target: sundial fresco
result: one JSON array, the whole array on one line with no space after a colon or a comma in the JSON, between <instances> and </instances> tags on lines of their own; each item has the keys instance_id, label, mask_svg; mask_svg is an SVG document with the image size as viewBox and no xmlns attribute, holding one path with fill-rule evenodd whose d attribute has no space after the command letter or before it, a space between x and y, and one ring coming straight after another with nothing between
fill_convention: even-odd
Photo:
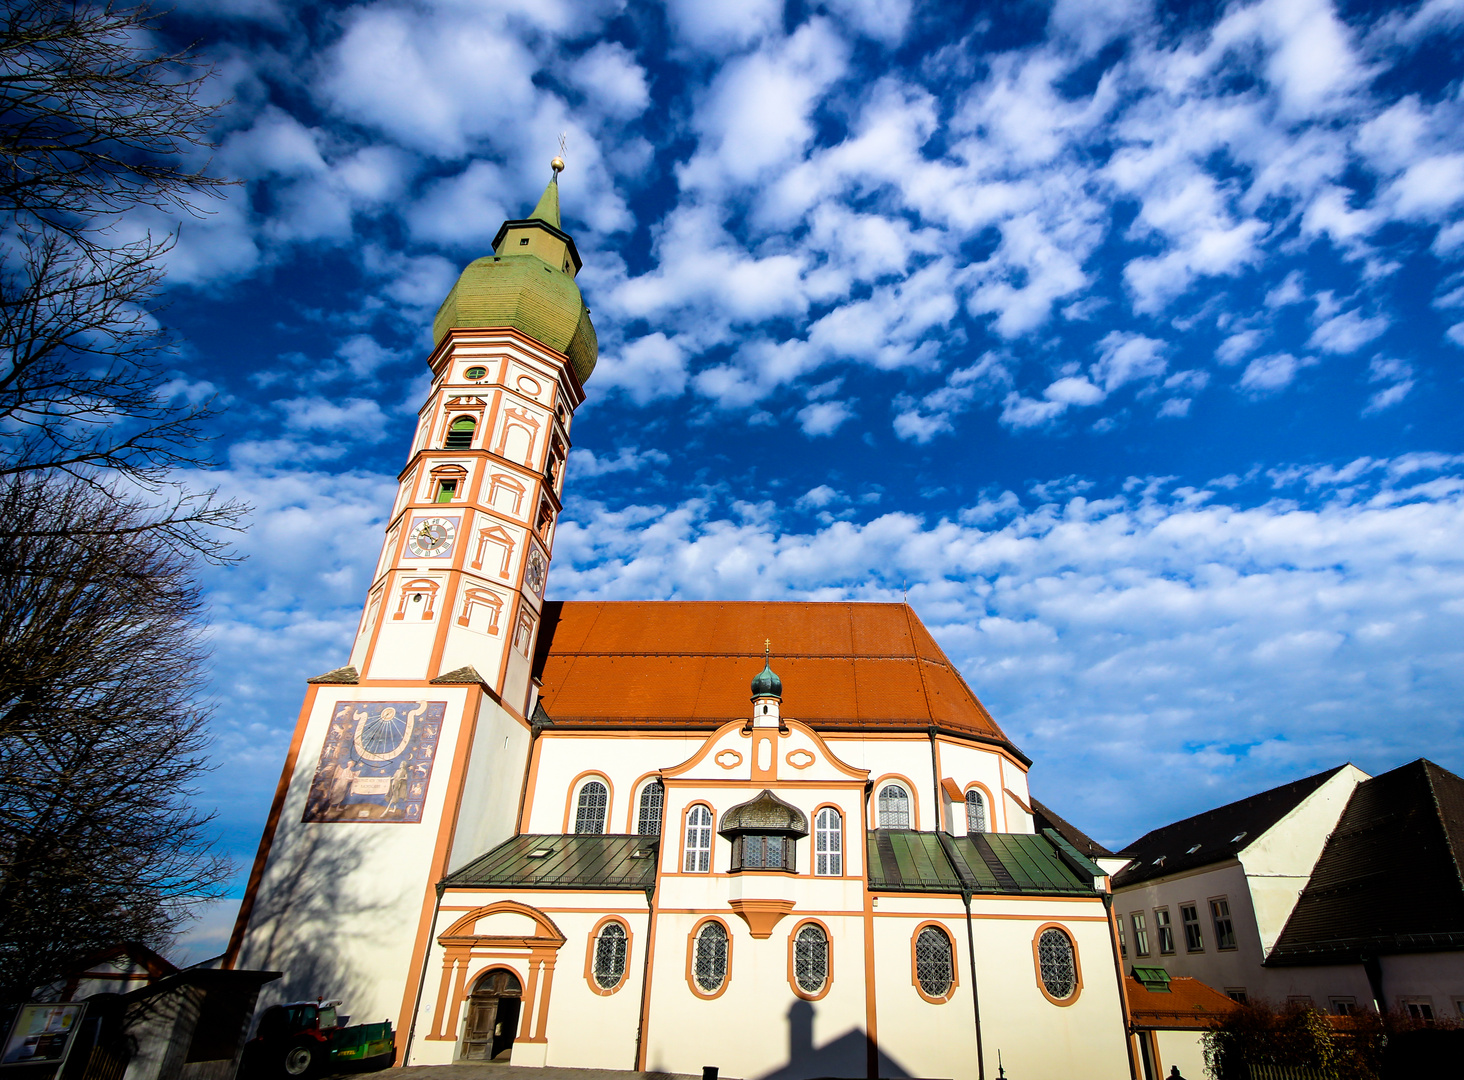
<instances>
[{"instance_id":1,"label":"sundial fresco","mask_svg":"<svg viewBox=\"0 0 1464 1080\"><path fill-rule=\"evenodd\" d=\"M447 703L421 701L359 702L338 703L313 779L302 822L365 822L414 823L420 821Z\"/></svg>"}]
</instances>

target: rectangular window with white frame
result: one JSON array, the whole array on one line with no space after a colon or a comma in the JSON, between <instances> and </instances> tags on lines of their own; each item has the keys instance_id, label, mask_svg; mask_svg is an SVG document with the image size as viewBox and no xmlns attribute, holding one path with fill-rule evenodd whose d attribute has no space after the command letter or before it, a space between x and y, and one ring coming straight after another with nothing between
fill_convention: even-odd
<instances>
[{"instance_id":1,"label":"rectangular window with white frame","mask_svg":"<svg viewBox=\"0 0 1464 1080\"><path fill-rule=\"evenodd\" d=\"M1406 997L1400 999L1400 1007L1406 1012L1410 1019L1425 1021L1433 1021L1435 1016L1431 997Z\"/></svg>"},{"instance_id":2,"label":"rectangular window with white frame","mask_svg":"<svg viewBox=\"0 0 1464 1080\"><path fill-rule=\"evenodd\" d=\"M1133 912L1130 917L1136 955L1143 957L1149 956L1149 942L1145 916L1143 912Z\"/></svg>"},{"instance_id":3,"label":"rectangular window with white frame","mask_svg":"<svg viewBox=\"0 0 1464 1080\"><path fill-rule=\"evenodd\" d=\"M1169 955L1175 952L1173 929L1169 912L1167 908L1154 908L1155 926L1158 942L1158 948L1161 955Z\"/></svg>"},{"instance_id":4,"label":"rectangular window with white frame","mask_svg":"<svg viewBox=\"0 0 1464 1080\"><path fill-rule=\"evenodd\" d=\"M1359 1011L1355 997L1348 996L1344 997L1329 997L1330 1010L1334 1015L1345 1016L1354 1015Z\"/></svg>"},{"instance_id":5,"label":"rectangular window with white frame","mask_svg":"<svg viewBox=\"0 0 1464 1080\"><path fill-rule=\"evenodd\" d=\"M1193 903L1180 905L1180 911L1186 943L1187 952L1202 952L1204 947L1197 905Z\"/></svg>"},{"instance_id":6,"label":"rectangular window with white frame","mask_svg":"<svg viewBox=\"0 0 1464 1080\"><path fill-rule=\"evenodd\" d=\"M1248 994L1246 988L1242 987L1225 987L1224 992L1230 999L1240 1004L1248 1004Z\"/></svg>"},{"instance_id":7,"label":"rectangular window with white frame","mask_svg":"<svg viewBox=\"0 0 1464 1080\"><path fill-rule=\"evenodd\" d=\"M1212 898L1209 902L1215 936L1216 949L1224 951L1236 949L1236 943L1232 919L1226 897Z\"/></svg>"}]
</instances>

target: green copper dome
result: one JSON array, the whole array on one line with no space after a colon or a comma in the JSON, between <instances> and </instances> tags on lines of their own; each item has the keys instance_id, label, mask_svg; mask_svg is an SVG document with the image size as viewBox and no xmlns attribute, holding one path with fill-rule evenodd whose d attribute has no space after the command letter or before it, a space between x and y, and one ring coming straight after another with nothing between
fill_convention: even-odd
<instances>
[{"instance_id":1,"label":"green copper dome","mask_svg":"<svg viewBox=\"0 0 1464 1080\"><path fill-rule=\"evenodd\" d=\"M764 669L753 678L751 688L752 698L767 697L775 697L781 700L782 684L778 675L773 671L766 660Z\"/></svg>"},{"instance_id":2,"label":"green copper dome","mask_svg":"<svg viewBox=\"0 0 1464 1080\"><path fill-rule=\"evenodd\" d=\"M581 262L572 238L560 230L557 174L528 219L504 222L493 244L495 254L474 260L464 270L435 315L433 327L435 345L453 329L513 328L568 357L581 383L588 379L598 359L598 342L588 309L574 279Z\"/></svg>"}]
</instances>

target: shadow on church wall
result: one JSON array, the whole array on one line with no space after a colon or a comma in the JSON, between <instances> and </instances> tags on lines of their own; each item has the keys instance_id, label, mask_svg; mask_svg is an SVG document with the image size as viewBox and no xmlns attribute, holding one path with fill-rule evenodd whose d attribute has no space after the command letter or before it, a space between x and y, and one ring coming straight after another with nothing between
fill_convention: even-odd
<instances>
[{"instance_id":1,"label":"shadow on church wall","mask_svg":"<svg viewBox=\"0 0 1464 1080\"><path fill-rule=\"evenodd\" d=\"M813 1023L816 1011L812 1002L800 999L792 1004L788 1011L789 1054L787 1063L778 1069L758 1076L754 1080L810 1080L814 1078L842 1077L861 1078L867 1075L867 1037L865 1031L857 1027L820 1047L814 1046ZM878 1056L878 1076L882 1078L905 1078L911 1075L897 1062L881 1051Z\"/></svg>"},{"instance_id":2,"label":"shadow on church wall","mask_svg":"<svg viewBox=\"0 0 1464 1080\"><path fill-rule=\"evenodd\" d=\"M282 979L265 987L259 1007L282 1001L314 1000L319 997L344 1001L342 1010L362 1022L378 1019L360 1013L375 996L380 981L354 967L349 958L359 954L358 944L378 944L382 933L394 930L372 917L396 908L394 903L371 904L353 895L343 886L368 858L363 840L343 835L343 830L329 826L305 826L288 851L277 851L281 865L270 866L267 890L262 888L252 916L247 950L240 960L251 968L282 971Z\"/></svg>"}]
</instances>

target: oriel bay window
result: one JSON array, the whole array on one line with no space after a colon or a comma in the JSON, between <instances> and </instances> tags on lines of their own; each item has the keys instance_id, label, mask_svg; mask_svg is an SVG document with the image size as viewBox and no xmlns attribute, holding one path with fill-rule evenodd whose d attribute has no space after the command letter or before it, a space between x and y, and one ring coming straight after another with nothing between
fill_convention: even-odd
<instances>
[{"instance_id":1,"label":"oriel bay window","mask_svg":"<svg viewBox=\"0 0 1464 1080\"><path fill-rule=\"evenodd\" d=\"M807 819L803 813L765 789L751 801L732 808L723 816L718 832L732 843L732 871L759 870L776 870L796 872L795 853L797 840L808 835Z\"/></svg>"}]
</instances>

